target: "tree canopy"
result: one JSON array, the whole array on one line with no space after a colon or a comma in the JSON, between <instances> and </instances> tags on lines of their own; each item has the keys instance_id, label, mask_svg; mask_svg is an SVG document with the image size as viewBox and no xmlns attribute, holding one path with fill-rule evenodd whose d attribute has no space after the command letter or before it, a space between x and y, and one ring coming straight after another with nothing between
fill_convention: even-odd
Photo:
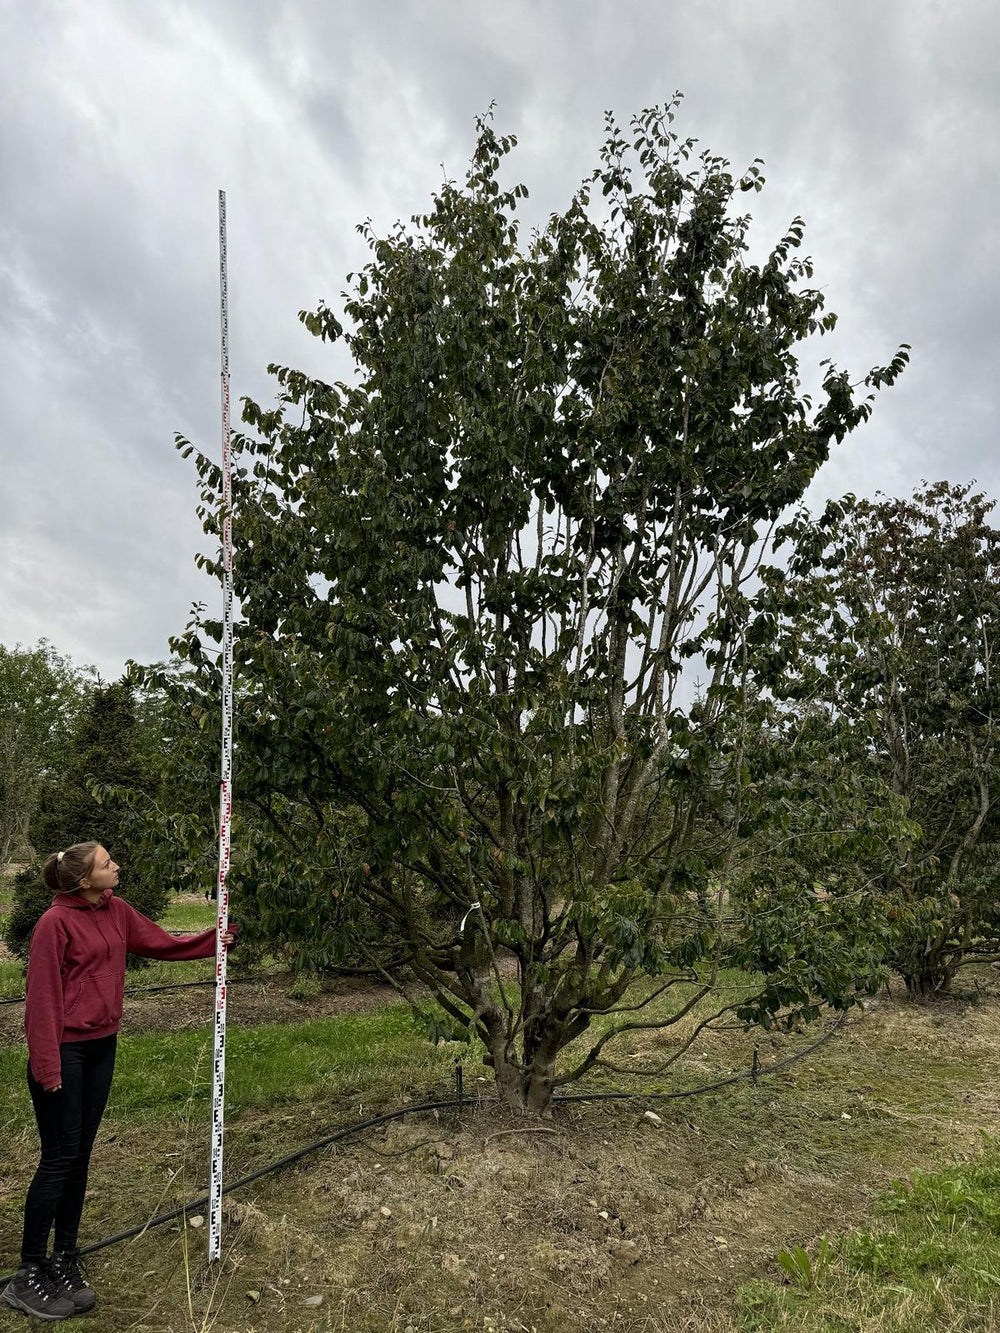
<instances>
[{"instance_id":1,"label":"tree canopy","mask_svg":"<svg viewBox=\"0 0 1000 1333\"><path fill-rule=\"evenodd\" d=\"M156 919L166 907L166 893L155 877L147 876L136 843L135 804L151 798L159 783L149 746L152 736L145 732L132 687L124 682L96 687L70 738L41 786L30 826L31 842L39 859L24 868L16 880L14 908L5 926L5 939L12 951L26 958L31 933L39 916L50 905L52 894L40 878L41 860L49 854L81 841L103 842L121 867L122 893L147 916Z\"/></svg>"},{"instance_id":2,"label":"tree canopy","mask_svg":"<svg viewBox=\"0 0 1000 1333\"><path fill-rule=\"evenodd\" d=\"M93 685L93 673L77 668L44 640L32 647L0 647L0 866L29 851L29 827L45 776L57 769L66 756L70 740Z\"/></svg>"},{"instance_id":3,"label":"tree canopy","mask_svg":"<svg viewBox=\"0 0 1000 1333\"><path fill-rule=\"evenodd\" d=\"M730 890L728 872L749 788L745 736L761 723L746 684L756 622L750 590L775 524L803 492L833 444L869 418L875 391L903 370L906 348L858 381L827 361L816 403L800 390L799 344L835 324L800 249L805 227L797 217L761 264L747 260L749 220L736 202L764 185L758 162L741 174L673 129L676 102L640 113L625 132L609 116L598 167L542 229L524 238L516 214L526 189L503 178L515 141L484 118L465 180L444 182L427 213L381 237L362 226L372 257L345 294L343 323L325 303L300 318L319 339L342 342L356 367L351 382L329 383L277 365L278 406L244 405L248 431L234 440L239 794L260 816L255 842L239 857L238 886L254 905L246 926L273 935L310 933L319 954L381 922L443 1011L438 1034L477 1036L510 1104L543 1109L556 1086L594 1067L611 1035L644 1023L628 996L637 977L659 978L651 993L685 995L655 1025L678 1021L726 962L767 964L759 993L741 1009L747 1019L849 999L873 974L846 925L838 949L810 948L807 968L789 968L790 939L765 948L749 898ZM195 671L185 688L192 707L217 698L219 624L199 613L175 646ZM840 910L802 884L766 925L795 917L794 937ZM220 478L216 463L180 441L198 460L207 532L218 533ZM614 1015L605 1035L558 1070L557 1057L600 1013Z\"/></svg>"},{"instance_id":4,"label":"tree canopy","mask_svg":"<svg viewBox=\"0 0 1000 1333\"><path fill-rule=\"evenodd\" d=\"M800 711L819 708L836 721L836 747L843 763L878 776L904 803L920 834L871 867L896 922L889 958L914 993L926 996L949 988L958 968L970 957L1000 951L1000 878L996 858L1000 687L993 653L1000 639L1000 532L989 522L993 503L969 486L943 482L921 486L910 499L846 497L817 520L804 516L788 528L793 552L787 573L774 569L767 576L775 619L769 683Z\"/></svg>"}]
</instances>

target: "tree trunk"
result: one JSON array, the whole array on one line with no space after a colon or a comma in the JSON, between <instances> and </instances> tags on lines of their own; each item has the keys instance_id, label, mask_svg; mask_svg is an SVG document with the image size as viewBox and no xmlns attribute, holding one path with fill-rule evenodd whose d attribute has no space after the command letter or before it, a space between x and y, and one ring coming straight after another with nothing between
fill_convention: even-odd
<instances>
[{"instance_id":1,"label":"tree trunk","mask_svg":"<svg viewBox=\"0 0 1000 1333\"><path fill-rule=\"evenodd\" d=\"M953 980L954 970L941 964L928 963L926 967L911 973L902 973L908 994L913 998L926 1002L948 994Z\"/></svg>"},{"instance_id":2,"label":"tree trunk","mask_svg":"<svg viewBox=\"0 0 1000 1333\"><path fill-rule=\"evenodd\" d=\"M543 1060L536 1058L527 1081L525 1104L525 1111L530 1114L545 1115L550 1114L550 1105L554 1089L555 1073L555 1059Z\"/></svg>"},{"instance_id":3,"label":"tree trunk","mask_svg":"<svg viewBox=\"0 0 1000 1333\"><path fill-rule=\"evenodd\" d=\"M555 1073L555 1057L539 1052L528 1067L504 1058L503 1052L494 1051L491 1056L498 1092L502 1102L512 1110L524 1115L548 1115L554 1089Z\"/></svg>"}]
</instances>

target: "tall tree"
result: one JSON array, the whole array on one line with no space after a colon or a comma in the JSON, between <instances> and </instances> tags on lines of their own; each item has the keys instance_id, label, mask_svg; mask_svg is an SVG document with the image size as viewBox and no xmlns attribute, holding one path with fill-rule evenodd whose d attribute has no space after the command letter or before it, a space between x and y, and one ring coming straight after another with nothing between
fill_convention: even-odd
<instances>
[{"instance_id":1,"label":"tall tree","mask_svg":"<svg viewBox=\"0 0 1000 1333\"><path fill-rule=\"evenodd\" d=\"M598 168L539 234L522 244L515 212L525 187L504 185L500 173L515 142L484 120L464 183L445 182L427 214L381 238L363 226L373 256L345 299L346 329L326 305L300 318L320 339L343 342L357 366L354 381L334 384L274 366L282 400L273 411L248 401L243 418L256 433L236 439L236 489L240 786L269 822L280 869L274 882L259 870L261 919L274 931L310 908L342 922L382 918L404 939L410 973L436 995L451 1030L481 1037L502 1093L513 1106L544 1109L555 1087L594 1066L608 1038L557 1070L557 1057L604 1012L617 1032L643 1022L629 1007L629 987L645 974L662 977L662 992L718 962L721 936L687 902L694 889L724 881L728 840L696 845L708 809L735 801L746 779L738 739L752 723L744 682L751 581L774 522L799 497L832 445L869 416L872 400L827 363L818 407L800 393L796 344L834 325L799 250L804 226L797 218L762 265L746 260L749 218L733 211L736 197L763 185L758 163L734 177L727 163L674 132L675 103L637 115L627 136L609 116ZM175 646L197 667L204 691L218 692L218 668L204 645L221 627L199 616ZM765 983L747 1014L816 1000L801 980ZM198 454L207 531L217 532L219 468ZM868 390L893 381L907 360L905 349L863 379ZM850 994L849 970L814 975L834 1000ZM694 709L689 675L700 662L706 685ZM516 985L497 964L503 952L514 959ZM678 1021L692 1001L684 1000L662 1022Z\"/></svg>"},{"instance_id":2,"label":"tall tree","mask_svg":"<svg viewBox=\"0 0 1000 1333\"><path fill-rule=\"evenodd\" d=\"M28 830L45 776L64 760L74 731L93 684L93 673L80 669L43 640L32 648L0 646L0 869L15 855L29 851Z\"/></svg>"},{"instance_id":3,"label":"tall tree","mask_svg":"<svg viewBox=\"0 0 1000 1333\"><path fill-rule=\"evenodd\" d=\"M168 897L161 882L146 876L142 862L134 847L134 803L136 796L151 797L159 782L150 753L142 750L133 688L121 682L96 688L70 745L43 785L31 826L31 839L39 857L78 842L95 840L106 846L120 866L122 891L133 905L152 919L162 914ZM51 900L51 892L41 882L39 861L18 877L13 910L5 928L5 940L13 951L25 957L33 926Z\"/></svg>"},{"instance_id":4,"label":"tall tree","mask_svg":"<svg viewBox=\"0 0 1000 1333\"><path fill-rule=\"evenodd\" d=\"M795 546L787 573L768 573L778 631L773 646L771 684L800 707L821 708L837 720L843 761L877 774L903 802L921 832L918 840L894 849L870 870L882 886L896 923L889 957L915 996L946 992L965 960L1000 951L1000 871L997 860L997 793L1000 788L1000 685L995 658L1000 639L1000 532L989 521L994 504L970 486L942 482L920 487L910 499L845 500L832 505L818 522L805 517L788 529Z\"/></svg>"}]
</instances>

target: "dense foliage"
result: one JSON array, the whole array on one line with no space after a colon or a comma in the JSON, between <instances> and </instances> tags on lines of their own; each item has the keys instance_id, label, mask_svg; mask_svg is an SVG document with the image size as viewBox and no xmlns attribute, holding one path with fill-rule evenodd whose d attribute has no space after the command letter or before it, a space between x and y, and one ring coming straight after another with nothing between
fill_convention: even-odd
<instances>
[{"instance_id":1,"label":"dense foliage","mask_svg":"<svg viewBox=\"0 0 1000 1333\"><path fill-rule=\"evenodd\" d=\"M239 792L260 818L238 864L247 928L278 939L312 934L317 951L380 930L403 942L410 977L429 987L447 1016L440 1033L479 1035L510 1104L544 1108L556 1084L593 1067L607 1038L557 1078L555 1057L601 1013L615 1013L637 977L657 976L660 992L733 961L763 966L766 977L747 1019L847 1001L872 975L870 949L846 923L819 949L816 928L858 901L816 895L812 878L764 885L770 908L728 884L745 808L759 821L744 739L761 723L746 688L753 607L746 593L774 527L839 440L869 417L872 399L827 362L818 406L800 392L796 344L831 327L795 219L763 264L747 262L748 220L733 203L764 184L757 163L741 176L672 129L675 105L638 115L626 136L609 117L599 165L561 213L525 242L515 215L525 189L500 179L514 142L483 121L465 182L443 184L429 213L381 238L363 227L373 255L345 298L346 326L325 305L301 319L320 339L342 341L357 367L353 382L332 384L274 366L281 402L273 411L246 403L235 490ZM220 625L199 614L176 646L192 667L188 708L216 711ZM217 533L219 468L197 453L207 531ZM862 381L869 390L892 382L907 360L905 349ZM625 1011L612 1034L643 1020ZM501 957L513 959L515 985L507 984ZM815 818L804 800L788 818Z\"/></svg>"},{"instance_id":2,"label":"dense foliage","mask_svg":"<svg viewBox=\"0 0 1000 1333\"><path fill-rule=\"evenodd\" d=\"M43 640L32 648L0 646L0 867L30 851L29 828L46 775L56 770L66 755L72 735L93 686L93 673L76 667Z\"/></svg>"},{"instance_id":3,"label":"dense foliage","mask_svg":"<svg viewBox=\"0 0 1000 1333\"><path fill-rule=\"evenodd\" d=\"M141 743L144 734L132 688L123 682L96 688L59 763L43 782L29 832L39 859L17 875L13 910L5 925L5 942L16 955L26 958L31 932L39 916L50 904L52 895L40 878L41 861L49 854L77 842L95 840L105 845L120 866L120 892L144 914L154 919L164 911L168 897L161 883L144 874L144 865L135 843L135 801L150 799L159 784L148 748Z\"/></svg>"},{"instance_id":4,"label":"dense foliage","mask_svg":"<svg viewBox=\"0 0 1000 1333\"><path fill-rule=\"evenodd\" d=\"M887 958L916 995L946 991L963 961L1000 951L1000 889L995 802L1000 778L1000 688L994 652L1000 640L1000 532L988 521L993 505L970 487L941 483L921 487L911 499L844 500L816 521L804 517L790 528L794 551L787 574L772 570L767 579L777 632L770 658L770 683L801 712L818 711L835 721L837 755L855 772L877 777L904 803L921 836L868 865L895 923Z\"/></svg>"}]
</instances>

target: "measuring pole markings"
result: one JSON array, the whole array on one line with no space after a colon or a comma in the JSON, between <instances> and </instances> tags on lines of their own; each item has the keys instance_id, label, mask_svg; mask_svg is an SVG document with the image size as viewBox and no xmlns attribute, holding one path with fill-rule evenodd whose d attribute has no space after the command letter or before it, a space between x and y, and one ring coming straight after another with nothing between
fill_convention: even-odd
<instances>
[{"instance_id":1,"label":"measuring pole markings","mask_svg":"<svg viewBox=\"0 0 1000 1333\"><path fill-rule=\"evenodd\" d=\"M225 191L219 190L219 219L221 334L223 614L222 721L216 957L216 996L213 1053L213 1084L209 1218L209 1262L220 1259L223 1167L227 972L227 950L222 938L228 929L228 873L230 861L230 830L232 807L233 672L233 562L231 514L232 500L230 433L226 203Z\"/></svg>"}]
</instances>

